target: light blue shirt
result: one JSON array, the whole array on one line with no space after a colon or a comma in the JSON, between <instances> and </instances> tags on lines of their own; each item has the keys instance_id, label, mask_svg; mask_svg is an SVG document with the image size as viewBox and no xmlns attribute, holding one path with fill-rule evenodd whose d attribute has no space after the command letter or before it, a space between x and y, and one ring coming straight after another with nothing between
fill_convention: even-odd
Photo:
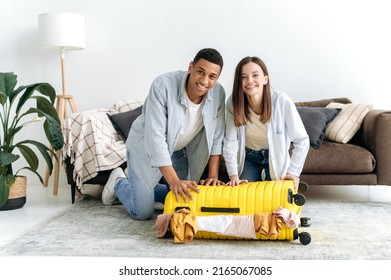
<instances>
[{"instance_id":1,"label":"light blue shirt","mask_svg":"<svg viewBox=\"0 0 391 280\"><path fill-rule=\"evenodd\" d=\"M282 92L272 90L272 118L267 124L268 129L269 159L270 175L273 180L278 180L283 176L289 173L299 177L303 168L309 148L309 138L295 105L289 96ZM226 130L224 142L223 155L229 176L237 174L239 177L243 170L245 157L245 126L236 127L234 123L232 94L227 101ZM291 158L289 152L291 142L293 142L294 147Z\"/></svg>"},{"instance_id":2,"label":"light blue shirt","mask_svg":"<svg viewBox=\"0 0 391 280\"><path fill-rule=\"evenodd\" d=\"M176 71L161 75L154 80L144 104L142 113L133 123L126 142L127 149L130 153L130 157L134 165L135 172L144 183L146 188L153 189L159 181L162 175L158 167L172 165L171 157L174 151L178 138L179 133L184 123L187 105L185 88L188 72L184 71ZM210 155L221 155L225 128L225 89L217 82L204 96L201 106L202 115L204 127L186 147L186 154L189 164L189 180L199 181L209 159Z\"/></svg>"}]
</instances>

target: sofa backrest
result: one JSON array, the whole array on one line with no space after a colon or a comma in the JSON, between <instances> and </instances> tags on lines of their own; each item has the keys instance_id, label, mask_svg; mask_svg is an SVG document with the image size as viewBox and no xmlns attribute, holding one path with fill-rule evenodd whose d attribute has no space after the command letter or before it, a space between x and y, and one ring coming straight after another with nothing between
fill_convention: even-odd
<instances>
[{"instance_id":1,"label":"sofa backrest","mask_svg":"<svg viewBox=\"0 0 391 280\"><path fill-rule=\"evenodd\" d=\"M349 98L343 97L342 98L338 98L326 99L312 101L300 102L296 102L295 104L296 106L311 107L326 107L329 103L333 102L347 104L352 103L352 102Z\"/></svg>"}]
</instances>

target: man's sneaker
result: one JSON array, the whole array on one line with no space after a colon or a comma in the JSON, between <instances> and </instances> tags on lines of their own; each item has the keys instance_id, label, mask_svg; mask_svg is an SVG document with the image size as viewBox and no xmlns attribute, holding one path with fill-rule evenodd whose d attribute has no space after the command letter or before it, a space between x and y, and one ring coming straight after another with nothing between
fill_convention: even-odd
<instances>
[{"instance_id":1,"label":"man's sneaker","mask_svg":"<svg viewBox=\"0 0 391 280\"><path fill-rule=\"evenodd\" d=\"M104 205L112 205L116 199L116 195L114 189L116 183L118 179L127 177L121 168L115 168L111 173L102 193L102 201Z\"/></svg>"},{"instance_id":2,"label":"man's sneaker","mask_svg":"<svg viewBox=\"0 0 391 280\"><path fill-rule=\"evenodd\" d=\"M164 210L164 204L160 202L155 201L154 204L154 209L157 210Z\"/></svg>"}]
</instances>

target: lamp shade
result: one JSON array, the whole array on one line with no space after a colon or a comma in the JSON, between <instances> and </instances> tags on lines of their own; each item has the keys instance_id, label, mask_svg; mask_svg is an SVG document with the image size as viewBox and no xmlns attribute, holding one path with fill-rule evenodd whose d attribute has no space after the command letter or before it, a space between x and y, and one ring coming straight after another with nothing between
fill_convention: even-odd
<instances>
[{"instance_id":1,"label":"lamp shade","mask_svg":"<svg viewBox=\"0 0 391 280\"><path fill-rule=\"evenodd\" d=\"M39 23L40 45L41 48L64 51L67 50L81 50L85 48L85 35L84 16L73 13L46 13L39 15Z\"/></svg>"}]
</instances>

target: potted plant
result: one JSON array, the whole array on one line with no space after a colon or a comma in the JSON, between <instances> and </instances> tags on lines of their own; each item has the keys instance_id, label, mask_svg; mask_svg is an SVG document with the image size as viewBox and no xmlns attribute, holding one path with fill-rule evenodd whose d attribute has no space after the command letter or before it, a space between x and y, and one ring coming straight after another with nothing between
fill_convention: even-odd
<instances>
[{"instance_id":1,"label":"potted plant","mask_svg":"<svg viewBox=\"0 0 391 280\"><path fill-rule=\"evenodd\" d=\"M53 87L47 83L37 83L25 86L20 86L16 88L17 82L17 76L12 72L0 73L0 124L1 128L0 133L0 210L8 210L8 208L3 209L9 198L10 193L10 189L18 179L20 170L29 170L38 176L39 180L43 183L43 179L38 172L39 160L37 153L41 155L46 163L50 174L53 168L53 159L58 160L55 151L61 150L64 144L60 120L54 105L56 97L56 93ZM47 139L52 149L45 144L32 139L27 135L21 140L19 139L24 127L37 122L42 122L44 131ZM17 170L13 170L13 164L22 159L27 163L21 163L22 167Z\"/></svg>"}]
</instances>

